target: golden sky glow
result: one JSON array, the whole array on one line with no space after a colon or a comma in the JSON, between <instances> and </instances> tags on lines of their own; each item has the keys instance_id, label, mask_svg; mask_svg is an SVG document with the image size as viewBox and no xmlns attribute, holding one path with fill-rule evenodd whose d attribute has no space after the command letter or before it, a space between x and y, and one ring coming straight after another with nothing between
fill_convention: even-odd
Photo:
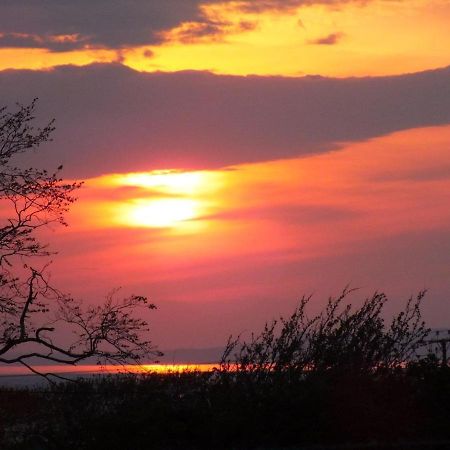
<instances>
[{"instance_id":1,"label":"golden sky glow","mask_svg":"<svg viewBox=\"0 0 450 450\"><path fill-rule=\"evenodd\" d=\"M53 53L45 49L19 48L7 48L5 49L0 49L0 70L11 69L30 69L34 70L49 69L56 66L69 64L73 65L82 66L94 63L107 63L117 61L117 52L113 50L83 50L57 53Z\"/></svg>"},{"instance_id":2,"label":"golden sky glow","mask_svg":"<svg viewBox=\"0 0 450 450\"><path fill-rule=\"evenodd\" d=\"M148 71L209 70L217 73L244 75L248 74L297 76L304 74L316 74L336 76L399 74L446 66L450 63L450 34L447 27L450 22L450 3L446 0L420 0L394 1L375 0L367 2L350 2L340 5L330 6L325 4L302 6L296 10L253 12L243 12L238 3L219 4L201 7L205 18L221 25L214 33L202 34L196 22L184 22L172 29L161 33L164 40L162 44L150 46L125 47L117 50L98 49L92 48L67 52L50 52L44 49L0 49L0 69L11 68L23 68L40 69L62 64L84 65L94 62L106 62L119 61L137 70Z\"/></svg>"},{"instance_id":3,"label":"golden sky glow","mask_svg":"<svg viewBox=\"0 0 450 450\"><path fill-rule=\"evenodd\" d=\"M175 40L155 50L155 57L150 61L134 59L132 54L126 61L132 67L142 70L182 70L186 68L235 74L290 75L318 74L336 76L396 74L444 66L450 64L450 34L447 29L450 18L450 3L443 1L410 0L403 2L391 2L379 1L347 4L341 7L331 7L324 5L303 6L297 10L283 13L270 11L263 14L245 14L230 7L225 8L218 6L207 8L206 13L232 23L254 23L255 28L250 31L235 32L216 42L205 40L195 43L177 42L178 30L174 30L168 34Z\"/></svg>"}]
</instances>

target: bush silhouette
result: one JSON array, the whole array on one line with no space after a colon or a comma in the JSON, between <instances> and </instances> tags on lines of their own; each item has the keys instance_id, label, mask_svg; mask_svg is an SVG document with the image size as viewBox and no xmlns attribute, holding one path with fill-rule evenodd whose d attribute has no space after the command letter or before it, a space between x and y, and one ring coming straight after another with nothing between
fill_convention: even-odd
<instances>
[{"instance_id":1,"label":"bush silhouette","mask_svg":"<svg viewBox=\"0 0 450 450\"><path fill-rule=\"evenodd\" d=\"M352 291L346 288L338 298L330 298L324 310L309 319L306 309L312 297L303 297L291 316L267 323L260 334L253 334L248 342L230 337L221 361L221 369L225 372L236 372L236 376L249 375L255 380L271 379L282 374L288 381L291 376L302 376L308 372L374 372L402 367L415 356L417 350L422 344L429 331L421 317L420 305L426 292L419 293L417 297L409 299L404 309L387 324L382 314L388 298L382 293L377 293L365 300L361 306L355 308L344 302Z\"/></svg>"}]
</instances>

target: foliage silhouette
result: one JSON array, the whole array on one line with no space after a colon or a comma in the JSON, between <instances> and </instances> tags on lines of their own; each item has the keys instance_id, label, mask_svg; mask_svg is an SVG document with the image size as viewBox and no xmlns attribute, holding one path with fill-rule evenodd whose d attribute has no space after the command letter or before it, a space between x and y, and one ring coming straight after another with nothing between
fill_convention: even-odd
<instances>
[{"instance_id":1,"label":"foliage silhouette","mask_svg":"<svg viewBox=\"0 0 450 450\"><path fill-rule=\"evenodd\" d=\"M405 308L386 325L382 313L388 298L382 293L376 293L371 297L366 299L361 306L355 308L344 301L353 290L346 288L338 298L330 298L324 310L310 319L306 309L312 297L303 297L298 306L289 318L281 318L266 324L262 332L258 335L252 334L249 342L241 342L240 338L234 339L230 337L222 357L221 368L224 372L235 372L237 376L249 376L256 381L272 380L274 376L285 375L288 379L293 376L303 376L305 372L311 371L315 373L328 372L354 372L369 373L402 367L412 359L430 331L421 318L420 305L426 292L420 292L416 298L409 298Z\"/></svg>"},{"instance_id":2,"label":"foliage silhouette","mask_svg":"<svg viewBox=\"0 0 450 450\"><path fill-rule=\"evenodd\" d=\"M33 124L36 98L29 106L18 105L16 112L9 112L6 107L0 109L0 207L3 224L0 228L0 363L7 364L19 363L36 373L43 375L50 381L58 375L38 372L33 366L36 361L73 365L88 358L94 358L100 363L116 363L123 364L129 361L139 362L143 357L154 357L160 354L144 336L148 331L148 323L132 314L136 307L156 308L145 297L134 295L124 299L117 299L117 291L110 294L100 306L87 306L49 285L47 265L40 269L29 266L33 257L50 255L49 247L38 239L37 232L43 227L55 223L67 226L64 216L75 199L73 193L82 186L80 182L65 183L59 176L62 165L53 173L34 168L24 168L14 165L14 159L20 154L35 150L41 145L51 140L51 135L54 130L54 120L43 128L34 129ZM75 336L67 344L60 340L61 332Z\"/></svg>"}]
</instances>

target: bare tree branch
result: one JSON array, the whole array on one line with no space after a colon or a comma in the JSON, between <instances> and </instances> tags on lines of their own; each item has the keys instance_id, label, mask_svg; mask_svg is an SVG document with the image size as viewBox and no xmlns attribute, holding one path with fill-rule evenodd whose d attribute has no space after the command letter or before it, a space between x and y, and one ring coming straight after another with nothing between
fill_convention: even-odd
<instances>
[{"instance_id":1,"label":"bare tree branch","mask_svg":"<svg viewBox=\"0 0 450 450\"><path fill-rule=\"evenodd\" d=\"M54 223L66 226L65 215L76 198L72 194L83 184L79 182L65 183L59 175L62 165L53 174L41 169L16 167L13 163L14 157L22 153L35 150L42 144L50 141L54 126L53 120L44 127L34 129L33 124L36 99L28 106L18 105L17 111L11 113L5 108L0 108L0 221L0 272L0 363L7 364L19 363L34 373L41 375L50 381L51 377L66 379L58 375L39 372L33 365L37 359L54 363L73 365L92 357L99 363L127 364L131 361L139 363L142 359L159 357L160 353L145 336L149 332L147 322L134 314L138 308L156 309L144 296L132 296L122 299L117 299L117 291L110 293L103 304L96 306L86 306L54 288L49 283L47 265L40 269L31 268L26 261L35 256L47 256L51 253L47 245L38 240L36 232L40 229ZM66 343L69 332L73 338Z\"/></svg>"}]
</instances>

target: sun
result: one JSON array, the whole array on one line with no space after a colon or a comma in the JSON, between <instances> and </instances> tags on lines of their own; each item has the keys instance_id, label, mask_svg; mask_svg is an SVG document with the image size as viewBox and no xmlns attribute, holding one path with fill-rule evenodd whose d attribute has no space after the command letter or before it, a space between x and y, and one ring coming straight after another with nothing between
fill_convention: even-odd
<instances>
[{"instance_id":1,"label":"sun","mask_svg":"<svg viewBox=\"0 0 450 450\"><path fill-rule=\"evenodd\" d=\"M108 188L116 188L118 192L131 193L130 197L125 196L122 200L110 203L113 223L120 226L133 227L166 228L189 230L197 230L201 228L201 218L208 215L212 203L211 196L221 183L219 174L205 171L186 172L171 170L121 174L116 174L103 177L102 184Z\"/></svg>"},{"instance_id":2,"label":"sun","mask_svg":"<svg viewBox=\"0 0 450 450\"><path fill-rule=\"evenodd\" d=\"M174 227L178 225L182 222L195 219L198 215L199 206L195 200L179 198L169 198L165 199L145 200L142 199L135 200L131 205L127 220L135 226L161 228Z\"/></svg>"}]
</instances>

